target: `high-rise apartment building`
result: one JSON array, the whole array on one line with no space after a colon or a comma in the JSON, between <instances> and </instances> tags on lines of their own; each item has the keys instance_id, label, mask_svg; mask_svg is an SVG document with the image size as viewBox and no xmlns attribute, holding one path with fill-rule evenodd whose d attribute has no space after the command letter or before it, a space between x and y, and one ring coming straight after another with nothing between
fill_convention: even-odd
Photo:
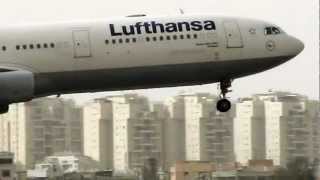
<instances>
[{"instance_id":1,"label":"high-rise apartment building","mask_svg":"<svg viewBox=\"0 0 320 180\"><path fill-rule=\"evenodd\" d=\"M233 153L233 127L232 110L228 113L220 113L216 111L216 105L217 97L214 96L207 93L197 93L199 94L182 95L172 98L167 103L169 110L170 117L168 121L168 128L173 130L171 133L165 133L175 138L165 138L168 142L168 150L172 145L181 150L174 154L174 150L166 152L171 156L171 163L178 160L188 160L211 161L218 163L228 162L233 161L234 154Z\"/></svg>"},{"instance_id":2,"label":"high-rise apartment building","mask_svg":"<svg viewBox=\"0 0 320 180\"><path fill-rule=\"evenodd\" d=\"M101 99L96 99L93 101L86 104L83 109L83 126L84 144L83 142L84 155L88 156L99 163L101 168L106 169L113 169L113 133L112 104L108 99L103 98Z\"/></svg>"},{"instance_id":3,"label":"high-rise apartment building","mask_svg":"<svg viewBox=\"0 0 320 180\"><path fill-rule=\"evenodd\" d=\"M185 140L185 115L184 100L182 96L178 96L174 97L171 97L167 99L166 98L165 105L167 109L168 117L165 119L164 124L164 132L165 144L164 142L165 150L165 169L169 169L172 165L174 165L176 161L185 160L186 154L185 148L186 144Z\"/></svg>"},{"instance_id":4,"label":"high-rise apartment building","mask_svg":"<svg viewBox=\"0 0 320 180\"><path fill-rule=\"evenodd\" d=\"M239 101L236 105L236 111L234 121L234 149L236 161L242 164L246 165L248 162L248 160L258 160L265 159L265 128L264 107L264 103L258 97L254 96L251 98L244 98Z\"/></svg>"},{"instance_id":5,"label":"high-rise apartment building","mask_svg":"<svg viewBox=\"0 0 320 180\"><path fill-rule=\"evenodd\" d=\"M235 148L236 160L243 164L247 164L248 160L267 159L273 160L275 165L279 165L285 167L287 163L296 158L305 158L311 161L319 156L319 119L318 115L319 109L319 102L313 101L302 95L286 92L273 92L272 91L262 94L256 94L249 98L243 98L237 103L236 110L236 116L234 120Z\"/></svg>"},{"instance_id":6,"label":"high-rise apartment building","mask_svg":"<svg viewBox=\"0 0 320 180\"><path fill-rule=\"evenodd\" d=\"M105 146L112 147L112 152L106 160L110 163L110 157L112 160L112 165L116 172L120 173L142 168L148 159L155 159L160 166L163 164L162 159L164 160L162 146L163 142L162 125L162 120L158 118L158 115L150 110L150 105L147 98L133 94L126 94L128 95L110 96L90 104L84 108L84 113L86 128L85 135L85 155L89 156L99 161L103 160L98 158L97 159L99 152L105 152ZM102 135L102 137L98 131L95 136L92 127L96 125L95 129L105 129L107 135ZM102 121L107 119L109 122L102 128ZM101 101L104 101L105 106L101 106ZM96 137L96 142L90 142ZM110 129L110 123L112 128Z\"/></svg>"},{"instance_id":7,"label":"high-rise apartment building","mask_svg":"<svg viewBox=\"0 0 320 180\"><path fill-rule=\"evenodd\" d=\"M44 157L51 155L58 152L65 152L65 151L82 154L82 110L75 105L74 101L70 100L64 100L52 98L42 98L29 102L10 105L10 111L6 114L1 115L0 130L0 151L7 151L15 153L15 161L24 168L31 168L37 161L42 161Z\"/></svg>"},{"instance_id":8,"label":"high-rise apartment building","mask_svg":"<svg viewBox=\"0 0 320 180\"><path fill-rule=\"evenodd\" d=\"M319 109L319 104L314 101L308 100L307 97L297 94L282 92L275 92L273 93L260 95L260 99L263 99L265 105L266 137L266 158L273 160L275 165L286 166L288 162L292 161L296 158L305 158L311 161L318 157L319 153L319 120L317 116L317 113Z\"/></svg>"}]
</instances>

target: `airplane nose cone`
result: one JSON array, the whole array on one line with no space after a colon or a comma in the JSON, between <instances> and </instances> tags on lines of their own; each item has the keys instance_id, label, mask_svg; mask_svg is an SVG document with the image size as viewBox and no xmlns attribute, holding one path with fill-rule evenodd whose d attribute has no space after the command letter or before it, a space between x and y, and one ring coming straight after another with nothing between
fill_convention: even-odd
<instances>
[{"instance_id":1,"label":"airplane nose cone","mask_svg":"<svg viewBox=\"0 0 320 180\"><path fill-rule=\"evenodd\" d=\"M296 55L300 54L304 49L304 47L305 47L303 42L300 40L295 38L295 43Z\"/></svg>"}]
</instances>

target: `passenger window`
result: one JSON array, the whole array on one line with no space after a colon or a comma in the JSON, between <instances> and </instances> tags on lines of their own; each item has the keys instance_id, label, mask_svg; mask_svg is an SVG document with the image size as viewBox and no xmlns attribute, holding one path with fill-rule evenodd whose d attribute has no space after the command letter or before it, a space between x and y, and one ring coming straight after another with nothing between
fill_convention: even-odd
<instances>
[{"instance_id":1,"label":"passenger window","mask_svg":"<svg viewBox=\"0 0 320 180\"><path fill-rule=\"evenodd\" d=\"M192 35L188 34L186 35L187 39L190 39L192 37L190 36Z\"/></svg>"},{"instance_id":2,"label":"passenger window","mask_svg":"<svg viewBox=\"0 0 320 180\"><path fill-rule=\"evenodd\" d=\"M6 51L6 46L2 46L2 50L5 51Z\"/></svg>"},{"instance_id":3,"label":"passenger window","mask_svg":"<svg viewBox=\"0 0 320 180\"><path fill-rule=\"evenodd\" d=\"M20 50L20 46L18 44L16 47L16 50Z\"/></svg>"},{"instance_id":4,"label":"passenger window","mask_svg":"<svg viewBox=\"0 0 320 180\"><path fill-rule=\"evenodd\" d=\"M23 47L22 45L23 49L27 49L27 45L23 45Z\"/></svg>"},{"instance_id":5,"label":"passenger window","mask_svg":"<svg viewBox=\"0 0 320 180\"><path fill-rule=\"evenodd\" d=\"M114 39L112 39L112 44L116 44L116 40Z\"/></svg>"},{"instance_id":6,"label":"passenger window","mask_svg":"<svg viewBox=\"0 0 320 180\"><path fill-rule=\"evenodd\" d=\"M176 40L177 39L177 35L173 35L173 39Z\"/></svg>"},{"instance_id":7,"label":"passenger window","mask_svg":"<svg viewBox=\"0 0 320 180\"><path fill-rule=\"evenodd\" d=\"M197 33L196 35L195 33L193 36L194 39L197 39L198 37Z\"/></svg>"},{"instance_id":8,"label":"passenger window","mask_svg":"<svg viewBox=\"0 0 320 180\"><path fill-rule=\"evenodd\" d=\"M164 39L163 35L162 37L161 35L159 38L160 41L163 41Z\"/></svg>"},{"instance_id":9,"label":"passenger window","mask_svg":"<svg viewBox=\"0 0 320 180\"><path fill-rule=\"evenodd\" d=\"M146 41L149 42L150 40L150 38L148 37L146 37Z\"/></svg>"},{"instance_id":10,"label":"passenger window","mask_svg":"<svg viewBox=\"0 0 320 180\"><path fill-rule=\"evenodd\" d=\"M105 44L109 44L109 40L105 40Z\"/></svg>"},{"instance_id":11,"label":"passenger window","mask_svg":"<svg viewBox=\"0 0 320 180\"><path fill-rule=\"evenodd\" d=\"M169 36L166 37L167 40L171 40L171 37Z\"/></svg>"},{"instance_id":12,"label":"passenger window","mask_svg":"<svg viewBox=\"0 0 320 180\"><path fill-rule=\"evenodd\" d=\"M45 42L43 46L44 48L48 48L48 46Z\"/></svg>"},{"instance_id":13,"label":"passenger window","mask_svg":"<svg viewBox=\"0 0 320 180\"><path fill-rule=\"evenodd\" d=\"M40 49L41 48L41 44L37 44L37 48Z\"/></svg>"},{"instance_id":14,"label":"passenger window","mask_svg":"<svg viewBox=\"0 0 320 180\"><path fill-rule=\"evenodd\" d=\"M136 38L132 38L132 42L136 43L135 42L138 40Z\"/></svg>"},{"instance_id":15,"label":"passenger window","mask_svg":"<svg viewBox=\"0 0 320 180\"><path fill-rule=\"evenodd\" d=\"M122 39L119 39L119 42L120 44L124 42L123 41Z\"/></svg>"},{"instance_id":16,"label":"passenger window","mask_svg":"<svg viewBox=\"0 0 320 180\"><path fill-rule=\"evenodd\" d=\"M50 47L53 48L55 48L55 44L54 43L50 43Z\"/></svg>"},{"instance_id":17,"label":"passenger window","mask_svg":"<svg viewBox=\"0 0 320 180\"><path fill-rule=\"evenodd\" d=\"M125 43L127 43L131 42L130 41L129 37L128 39L127 37L125 41L127 42Z\"/></svg>"},{"instance_id":18,"label":"passenger window","mask_svg":"<svg viewBox=\"0 0 320 180\"><path fill-rule=\"evenodd\" d=\"M153 41L157 41L157 37L153 37Z\"/></svg>"},{"instance_id":19,"label":"passenger window","mask_svg":"<svg viewBox=\"0 0 320 180\"><path fill-rule=\"evenodd\" d=\"M184 35L180 35L180 39L184 39Z\"/></svg>"},{"instance_id":20,"label":"passenger window","mask_svg":"<svg viewBox=\"0 0 320 180\"><path fill-rule=\"evenodd\" d=\"M33 43L32 45L31 43L29 46L30 49L33 49L34 47Z\"/></svg>"}]
</instances>

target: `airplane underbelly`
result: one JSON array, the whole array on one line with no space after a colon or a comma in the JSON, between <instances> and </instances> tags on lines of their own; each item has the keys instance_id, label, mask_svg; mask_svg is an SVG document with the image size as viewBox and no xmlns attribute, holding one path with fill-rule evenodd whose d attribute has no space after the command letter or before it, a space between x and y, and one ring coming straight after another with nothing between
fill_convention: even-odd
<instances>
[{"instance_id":1,"label":"airplane underbelly","mask_svg":"<svg viewBox=\"0 0 320 180\"><path fill-rule=\"evenodd\" d=\"M271 58L237 60L194 63L189 63L170 65L149 66L144 66L128 68L101 69L67 72L41 73L35 75L35 96L44 96L58 94L105 91L149 88L166 87L203 84L218 82L224 79L232 79L260 72L269 69L286 61L292 57L273 57Z\"/></svg>"}]
</instances>

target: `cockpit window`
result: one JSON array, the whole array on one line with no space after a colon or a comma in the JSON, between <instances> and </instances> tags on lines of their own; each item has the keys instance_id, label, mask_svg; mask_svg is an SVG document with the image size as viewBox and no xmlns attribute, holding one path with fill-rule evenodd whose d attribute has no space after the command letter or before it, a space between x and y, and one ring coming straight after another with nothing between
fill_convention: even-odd
<instances>
[{"instance_id":1,"label":"cockpit window","mask_svg":"<svg viewBox=\"0 0 320 180\"><path fill-rule=\"evenodd\" d=\"M276 27L272 26L270 27L266 27L265 30L265 35L276 35L281 33L280 29Z\"/></svg>"},{"instance_id":2,"label":"cockpit window","mask_svg":"<svg viewBox=\"0 0 320 180\"><path fill-rule=\"evenodd\" d=\"M276 34L280 34L280 30L278 28L274 27L272 27L272 32Z\"/></svg>"}]
</instances>

